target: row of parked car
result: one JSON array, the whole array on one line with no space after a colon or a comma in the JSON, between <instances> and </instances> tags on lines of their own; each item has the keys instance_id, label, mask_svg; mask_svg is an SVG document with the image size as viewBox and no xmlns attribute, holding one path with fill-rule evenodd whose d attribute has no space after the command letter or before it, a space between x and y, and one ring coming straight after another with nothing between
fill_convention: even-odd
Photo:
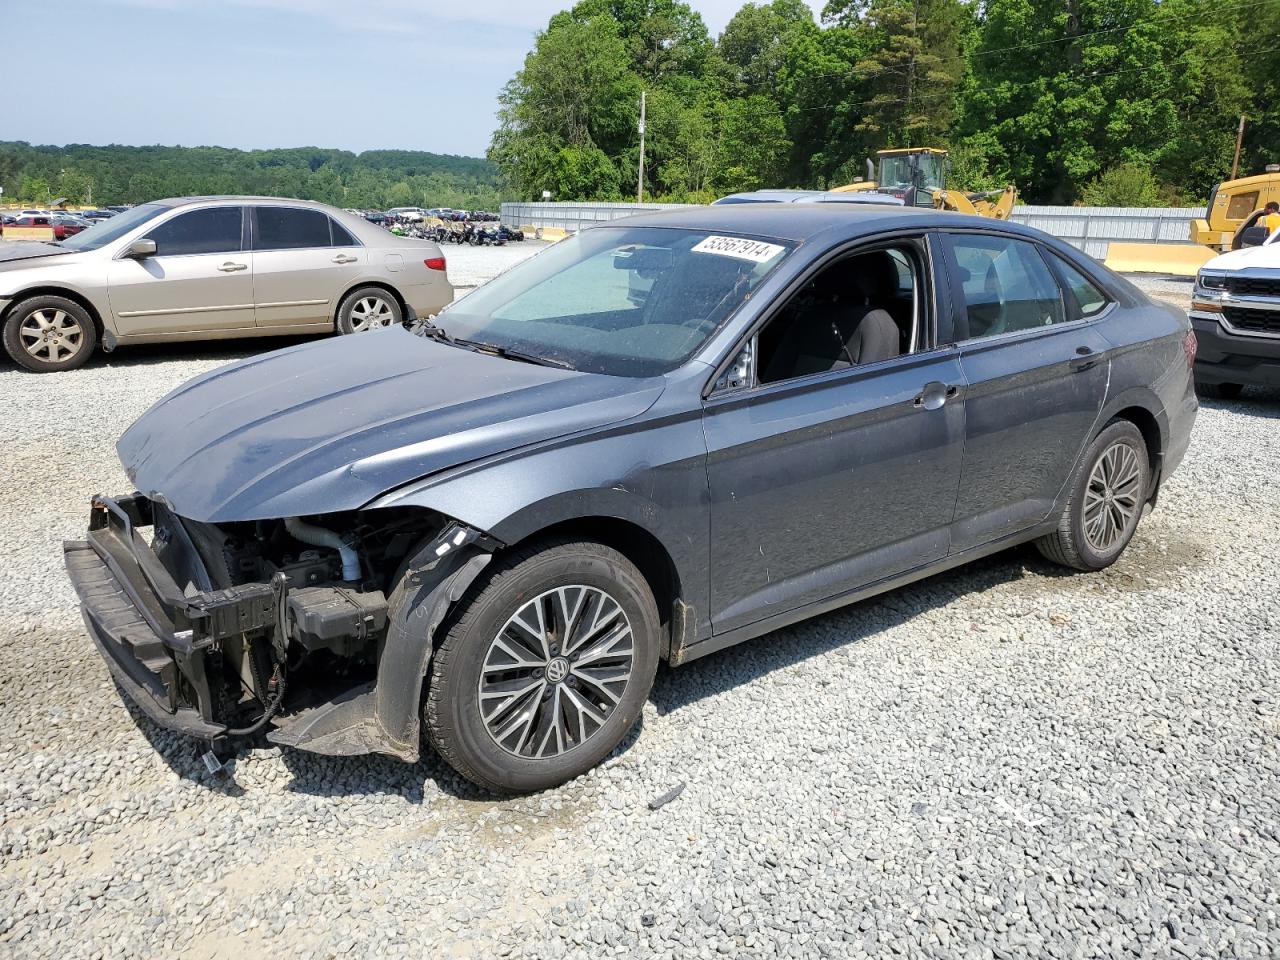
<instances>
[{"instance_id":1,"label":"row of parked car","mask_svg":"<svg viewBox=\"0 0 1280 960\"><path fill-rule=\"evenodd\" d=\"M98 222L108 219L129 208L121 206L101 209L70 211L58 208L48 209L24 209L9 213L0 213L0 237L3 237L4 228L9 226L16 227L52 228L54 240L62 240L79 233Z\"/></svg>"}]
</instances>

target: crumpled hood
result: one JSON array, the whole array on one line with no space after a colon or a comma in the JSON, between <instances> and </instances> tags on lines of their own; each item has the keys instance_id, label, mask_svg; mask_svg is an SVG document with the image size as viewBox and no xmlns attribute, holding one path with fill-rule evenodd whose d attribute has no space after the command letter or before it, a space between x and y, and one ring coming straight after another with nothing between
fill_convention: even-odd
<instances>
[{"instance_id":1,"label":"crumpled hood","mask_svg":"<svg viewBox=\"0 0 1280 960\"><path fill-rule=\"evenodd\" d=\"M126 431L116 446L120 459L138 491L165 500L176 513L198 521L219 522L298 516L359 508L384 492L444 469L506 450L635 417L647 410L662 392L664 381L603 376L517 362L438 343L397 328L305 344L235 363L193 379L159 401Z\"/></svg>"},{"instance_id":2,"label":"crumpled hood","mask_svg":"<svg viewBox=\"0 0 1280 960\"><path fill-rule=\"evenodd\" d=\"M1213 271L1231 271L1249 268L1265 268L1280 270L1280 241L1265 245L1245 248L1222 254L1209 260L1202 269Z\"/></svg>"}]
</instances>

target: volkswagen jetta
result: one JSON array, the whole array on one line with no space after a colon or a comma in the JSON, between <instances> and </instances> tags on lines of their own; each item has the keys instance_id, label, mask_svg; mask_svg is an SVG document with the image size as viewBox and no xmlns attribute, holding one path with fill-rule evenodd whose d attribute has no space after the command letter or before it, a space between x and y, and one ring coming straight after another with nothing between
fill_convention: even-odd
<instances>
[{"instance_id":1,"label":"volkswagen jetta","mask_svg":"<svg viewBox=\"0 0 1280 960\"><path fill-rule=\"evenodd\" d=\"M89 632L122 688L156 723L214 742L267 729L269 741L326 754L419 755L420 729L459 772L490 789L524 791L555 785L599 763L635 724L661 659L674 665L1028 540L1062 566L1089 572L1114 563L1185 451L1197 406L1191 374L1196 344L1185 314L1158 303L1065 244L1023 226L907 208L751 204L657 213L584 230L482 287L428 323L343 342L316 342L233 364L192 380L157 403L119 441L118 452L137 493L93 499L87 538L64 547Z\"/></svg>"}]
</instances>

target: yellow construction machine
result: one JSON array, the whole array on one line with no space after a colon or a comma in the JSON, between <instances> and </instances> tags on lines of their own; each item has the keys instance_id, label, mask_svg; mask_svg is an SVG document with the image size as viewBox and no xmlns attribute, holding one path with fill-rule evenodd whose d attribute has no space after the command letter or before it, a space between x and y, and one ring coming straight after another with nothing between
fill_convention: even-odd
<instances>
[{"instance_id":1,"label":"yellow construction machine","mask_svg":"<svg viewBox=\"0 0 1280 960\"><path fill-rule=\"evenodd\" d=\"M832 188L833 192L851 192L874 191L894 196L910 206L930 207L1004 220L1009 218L1016 200L1016 189L1010 185L1002 190L971 193L946 189L948 151L938 147L881 150L877 152L878 168L871 160L867 160L868 178L840 187Z\"/></svg>"},{"instance_id":2,"label":"yellow construction machine","mask_svg":"<svg viewBox=\"0 0 1280 960\"><path fill-rule=\"evenodd\" d=\"M1108 267L1121 272L1161 273L1178 276L1195 276L1201 266L1222 252L1227 252L1239 245L1242 227L1252 224L1255 215L1270 201L1280 202L1280 165L1270 164L1263 174L1224 181L1213 188L1209 197L1205 217L1191 220L1189 234L1192 244L1121 242L1110 242L1105 263Z\"/></svg>"},{"instance_id":3,"label":"yellow construction machine","mask_svg":"<svg viewBox=\"0 0 1280 960\"><path fill-rule=\"evenodd\" d=\"M1224 252L1231 250L1235 234L1250 216L1269 202L1280 202L1280 164L1268 164L1263 174L1226 181L1215 186L1210 194L1205 218L1191 220L1190 235L1193 242Z\"/></svg>"}]
</instances>

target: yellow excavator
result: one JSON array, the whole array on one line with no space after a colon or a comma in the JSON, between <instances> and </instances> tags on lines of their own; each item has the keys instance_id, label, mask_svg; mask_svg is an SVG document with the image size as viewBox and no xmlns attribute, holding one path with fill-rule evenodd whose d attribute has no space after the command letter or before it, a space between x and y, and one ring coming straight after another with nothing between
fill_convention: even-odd
<instances>
[{"instance_id":1,"label":"yellow excavator","mask_svg":"<svg viewBox=\"0 0 1280 960\"><path fill-rule=\"evenodd\" d=\"M937 147L880 150L877 154L878 165L867 159L867 179L832 189L833 192L877 191L902 199L907 205L928 207L1005 220L1011 215L1017 196L1016 189L1011 186L995 191L969 192L946 189L948 151Z\"/></svg>"}]
</instances>

